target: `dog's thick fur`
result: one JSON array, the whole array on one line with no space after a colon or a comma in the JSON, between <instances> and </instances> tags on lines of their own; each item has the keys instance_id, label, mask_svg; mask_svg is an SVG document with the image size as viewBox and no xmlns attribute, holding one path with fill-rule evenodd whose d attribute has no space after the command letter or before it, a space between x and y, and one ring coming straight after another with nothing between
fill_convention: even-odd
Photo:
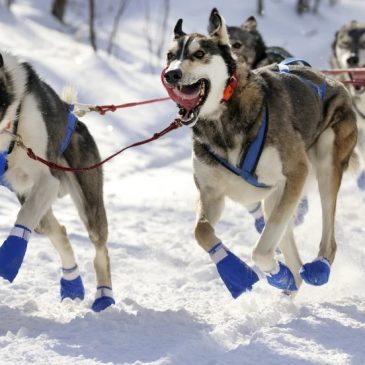
<instances>
[{"instance_id":1,"label":"dog's thick fur","mask_svg":"<svg viewBox=\"0 0 365 365\"><path fill-rule=\"evenodd\" d=\"M232 26L228 26L227 28L233 53L236 55L238 62L244 62L252 69L253 69L269 65L274 63L278 63L285 59L293 56L282 47L267 47L260 33L257 28L257 20L252 16L245 20L240 27Z\"/></svg>"},{"instance_id":2,"label":"dog's thick fur","mask_svg":"<svg viewBox=\"0 0 365 365\"><path fill-rule=\"evenodd\" d=\"M186 34L181 30L181 19L175 28L174 38L168 54L167 73L178 71L177 87L192 85L203 79L208 82L203 100L196 108L199 118L193 129L193 163L194 177L199 194L195 235L199 245L209 252L220 240L213 228L221 216L226 196L246 206L263 199L266 225L253 250L252 258L256 266L265 273L277 270L277 262L274 255L276 245L280 244L286 263L294 275L298 287L301 281L298 271L302 264L295 242L290 222L299 200L309 172L312 168L316 174L321 198L323 226L318 256L326 258L332 264L337 249L334 232L336 201L343 173L349 163L357 138L356 118L348 92L341 83L307 67L292 66L289 74L279 74L275 65L252 71L243 63L236 63L233 57L224 20L214 9L208 26L209 36L195 33ZM268 129L264 148L256 170L258 180L271 188L256 188L232 173L216 161L203 145L208 144L210 149L234 165L238 165L249 142L255 137L260 126L265 108L268 112ZM238 84L231 98L226 102L220 102L231 73L236 69ZM327 89L323 102L308 84L302 81L299 76L318 85L326 81Z\"/></svg>"},{"instance_id":3,"label":"dog's thick fur","mask_svg":"<svg viewBox=\"0 0 365 365\"><path fill-rule=\"evenodd\" d=\"M18 197L22 205L16 219L16 223L45 234L49 237L61 257L63 268L73 268L76 264L75 257L64 227L59 224L52 211L52 206L57 197L70 194L78 210L80 216L96 249L96 254L94 262L98 286L112 287L108 252L106 244L108 235L107 219L103 201L103 177L101 168L82 173L66 173L53 170L28 158L24 150L16 146L8 157L8 167L5 177ZM33 149L36 154L46 159L65 166L82 167L101 161L97 147L86 126L79 121L68 147L62 156L57 155L66 133L68 108L66 103L60 99L51 87L41 80L31 66L27 63L21 63L11 54L2 53L2 64L0 68L0 132L10 121L13 129L15 121L19 123L17 133L21 136L25 145ZM0 150L7 151L11 142L11 136L5 133L0 133Z\"/></svg>"},{"instance_id":4,"label":"dog's thick fur","mask_svg":"<svg viewBox=\"0 0 365 365\"><path fill-rule=\"evenodd\" d=\"M365 22L352 21L342 26L335 36L335 39L332 45L332 52L331 63L332 67L337 69L358 68L365 68ZM365 87L349 85L348 88L353 100L354 106L357 116L359 131L359 142L358 144L363 160L365 159ZM346 74L342 74L340 77L341 80L350 80L350 76Z\"/></svg>"}]
</instances>

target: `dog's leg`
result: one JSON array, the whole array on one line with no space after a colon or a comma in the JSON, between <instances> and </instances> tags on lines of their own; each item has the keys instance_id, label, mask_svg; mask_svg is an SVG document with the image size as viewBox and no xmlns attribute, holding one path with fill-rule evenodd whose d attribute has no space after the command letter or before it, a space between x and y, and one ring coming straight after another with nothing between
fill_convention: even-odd
<instances>
[{"instance_id":1,"label":"dog's leg","mask_svg":"<svg viewBox=\"0 0 365 365\"><path fill-rule=\"evenodd\" d=\"M48 173L44 173L39 175L30 193L25 200L18 214L15 225L9 236L0 249L0 276L9 281L12 282L15 278L23 261L27 246L28 241L31 233L47 210L49 209L57 195L59 184L58 180Z\"/></svg>"},{"instance_id":2,"label":"dog's leg","mask_svg":"<svg viewBox=\"0 0 365 365\"><path fill-rule=\"evenodd\" d=\"M60 281L60 290L61 300L67 298L74 299L78 298L83 300L85 292L83 284L75 258L73 250L67 236L67 233L65 227L60 225L53 213L51 208L42 219L36 230L39 233L47 235L56 249L60 256L62 264L62 277Z\"/></svg>"},{"instance_id":3,"label":"dog's leg","mask_svg":"<svg viewBox=\"0 0 365 365\"><path fill-rule=\"evenodd\" d=\"M313 285L323 285L328 281L330 273L330 266L334 260L337 248L334 231L336 204L338 191L341 183L343 172L347 166L356 142L356 124L354 119L350 118L335 124L332 129L328 129L321 135L316 144L316 164L317 176L322 208L322 235L318 257L313 262L303 265L300 273L304 281Z\"/></svg>"},{"instance_id":4,"label":"dog's leg","mask_svg":"<svg viewBox=\"0 0 365 365\"><path fill-rule=\"evenodd\" d=\"M195 230L195 236L200 246L208 252L212 260L216 265L218 272L234 299L244 292L252 289L252 287L259 279L255 272L247 265L224 246L221 241L216 235L213 227L218 220L222 212L224 205L224 195L216 192L212 189L199 189L200 193L200 197L198 202L197 219Z\"/></svg>"},{"instance_id":5,"label":"dog's leg","mask_svg":"<svg viewBox=\"0 0 365 365\"><path fill-rule=\"evenodd\" d=\"M271 214L268 219L262 234L254 248L252 258L258 268L268 276L268 280L270 284L281 289L290 290L297 290L293 275L289 269L283 264L276 261L274 257L275 248L282 238L287 228L288 223L292 218L299 201L306 178L308 174L308 160L304 148L301 154L299 150L294 161L294 158L288 165L285 172L286 180L282 189L282 193L278 191L280 197L277 203L274 207Z\"/></svg>"},{"instance_id":6,"label":"dog's leg","mask_svg":"<svg viewBox=\"0 0 365 365\"><path fill-rule=\"evenodd\" d=\"M98 312L103 310L114 303L110 267L110 261L107 248L108 228L108 224L103 199L102 183L103 179L101 170L99 169L85 173L78 174L77 179L72 179L71 189L70 192L79 212L79 214L89 234L89 238L93 242L96 251L94 261L94 266L96 274L97 286L96 298L92 306L93 310Z\"/></svg>"},{"instance_id":7,"label":"dog's leg","mask_svg":"<svg viewBox=\"0 0 365 365\"><path fill-rule=\"evenodd\" d=\"M294 277L295 282L297 289L302 284L302 280L299 274L299 270L302 265L302 261L301 261L295 240L293 230L293 225L291 221L288 221L287 227L283 236L279 243L279 247L285 258L285 263L289 268ZM264 211L266 219L270 216L280 197L282 190L280 190L272 194L264 200Z\"/></svg>"}]
</instances>

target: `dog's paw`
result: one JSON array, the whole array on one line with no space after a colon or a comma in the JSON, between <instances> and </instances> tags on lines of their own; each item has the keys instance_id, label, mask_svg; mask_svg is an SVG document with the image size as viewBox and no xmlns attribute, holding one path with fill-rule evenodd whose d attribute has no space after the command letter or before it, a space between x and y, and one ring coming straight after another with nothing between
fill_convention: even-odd
<instances>
[{"instance_id":1,"label":"dog's paw","mask_svg":"<svg viewBox=\"0 0 365 365\"><path fill-rule=\"evenodd\" d=\"M67 280L63 278L61 278L60 283L60 291L61 301L62 301L67 298L69 298L73 300L75 299L79 299L83 300L85 295L85 292L81 276L79 276L72 280Z\"/></svg>"},{"instance_id":2,"label":"dog's paw","mask_svg":"<svg viewBox=\"0 0 365 365\"><path fill-rule=\"evenodd\" d=\"M310 263L304 264L301 268L299 273L302 278L306 283L311 285L318 286L322 285L328 282L331 268L330 264L326 258L321 257Z\"/></svg>"},{"instance_id":3,"label":"dog's paw","mask_svg":"<svg viewBox=\"0 0 365 365\"><path fill-rule=\"evenodd\" d=\"M265 221L263 216L260 217L255 219L255 227L258 233L261 234L265 226Z\"/></svg>"},{"instance_id":4,"label":"dog's paw","mask_svg":"<svg viewBox=\"0 0 365 365\"><path fill-rule=\"evenodd\" d=\"M246 264L231 252L228 250L220 243L214 247L210 252L210 256L215 263L219 274L227 288L230 292L233 298L236 298L244 292L252 290L252 287L259 279L256 273Z\"/></svg>"},{"instance_id":5,"label":"dog's paw","mask_svg":"<svg viewBox=\"0 0 365 365\"><path fill-rule=\"evenodd\" d=\"M301 225L304 222L304 218L305 216L308 212L309 208L308 201L307 197L304 197L300 202L297 208L296 216L295 217L294 222L295 226Z\"/></svg>"},{"instance_id":6,"label":"dog's paw","mask_svg":"<svg viewBox=\"0 0 365 365\"><path fill-rule=\"evenodd\" d=\"M9 281L9 282L13 282L13 281L17 275L23 261L27 247L28 239L30 232L26 227L16 226L0 248L0 276ZM19 238L18 234L21 236Z\"/></svg>"},{"instance_id":7,"label":"dog's paw","mask_svg":"<svg viewBox=\"0 0 365 365\"><path fill-rule=\"evenodd\" d=\"M97 298L92 305L92 310L95 312L99 312L104 310L108 307L115 304L115 300L111 297L107 296L104 296Z\"/></svg>"},{"instance_id":8,"label":"dog's paw","mask_svg":"<svg viewBox=\"0 0 365 365\"><path fill-rule=\"evenodd\" d=\"M293 274L287 266L280 262L278 262L279 266L279 270L275 273L271 273L267 276L267 280L269 284L279 289L287 291L295 291L298 289L297 288Z\"/></svg>"},{"instance_id":9,"label":"dog's paw","mask_svg":"<svg viewBox=\"0 0 365 365\"><path fill-rule=\"evenodd\" d=\"M365 189L365 170L362 170L362 171L358 177L357 180L357 184L359 188L359 189L364 191Z\"/></svg>"}]
</instances>

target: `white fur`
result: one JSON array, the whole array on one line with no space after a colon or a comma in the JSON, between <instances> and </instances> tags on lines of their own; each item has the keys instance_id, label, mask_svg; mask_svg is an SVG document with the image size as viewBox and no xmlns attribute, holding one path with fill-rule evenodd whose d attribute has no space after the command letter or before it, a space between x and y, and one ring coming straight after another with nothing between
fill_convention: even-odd
<instances>
[{"instance_id":1,"label":"white fur","mask_svg":"<svg viewBox=\"0 0 365 365\"><path fill-rule=\"evenodd\" d=\"M207 98L200 110L200 117L204 118L217 119L220 117L220 110L222 110L222 106L220 102L223 96L224 90L226 86L226 83L229 77L227 67L223 59L218 55L213 55L209 64L198 64L190 69L187 63L183 64L182 70L184 76L182 82L184 84L191 84L203 78L208 79L210 83L210 90Z\"/></svg>"}]
</instances>

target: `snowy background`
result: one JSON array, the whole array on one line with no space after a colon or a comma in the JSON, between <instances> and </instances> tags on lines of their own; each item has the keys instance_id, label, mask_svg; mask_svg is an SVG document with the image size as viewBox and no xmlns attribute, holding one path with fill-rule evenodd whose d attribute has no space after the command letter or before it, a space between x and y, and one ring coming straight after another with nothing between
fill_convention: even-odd
<instances>
[{"instance_id":1,"label":"snowy background","mask_svg":"<svg viewBox=\"0 0 365 365\"><path fill-rule=\"evenodd\" d=\"M128 152L105 166L105 199L109 221L109 245L116 305L100 314L93 313L90 309L96 287L92 262L94 251L69 197L56 203L55 213L67 229L74 247L87 291L85 302L59 302L59 258L47 238L33 234L21 271L13 284L0 280L0 364L81 364L219 365L266 364L296 365L307 364L365 364L365 249L364 240L365 194L357 189L353 176L346 176L339 196L336 233L339 246L329 285L318 288L303 285L295 301L282 296L279 291L261 282L234 302L220 280L208 256L196 243L193 236L196 190L192 180L190 130L181 129L152 144ZM97 40L100 50L96 55L88 43L86 0L71 1L65 19L66 25L62 25L49 14L51 0L16 0L10 13L0 0L0 50L8 50L33 64L38 73L58 91L70 84L78 88L80 102L98 104L126 102L164 96L158 73L164 60L151 59L146 39L145 3L150 6L149 35L159 31L161 1L133 0L123 15L112 57L104 51L110 30L116 1L97 0ZM352 19L365 20L365 0L342 0L333 8L324 0L318 14L295 15L293 0L266 0L266 15L257 19L266 44L283 46L297 56L305 58L315 67L328 68L331 43L335 32L344 23ZM167 102L121 111L105 116L89 115L85 119L104 157L122 146L149 136L168 125L175 115L176 109L172 102ZM205 31L209 12L216 5L230 25L239 25L256 10L256 1L229 0L223 1L172 0L165 42L169 40L171 30L178 18L184 18L184 31ZM244 208L229 202L217 229L225 244L246 261L250 262L250 251L258 237L251 218ZM303 261L315 258L320 237L320 206L314 185L309 192L310 209L304 224L295 230ZM16 198L7 190L0 188L0 233L3 241L13 225L19 208Z\"/></svg>"}]
</instances>

